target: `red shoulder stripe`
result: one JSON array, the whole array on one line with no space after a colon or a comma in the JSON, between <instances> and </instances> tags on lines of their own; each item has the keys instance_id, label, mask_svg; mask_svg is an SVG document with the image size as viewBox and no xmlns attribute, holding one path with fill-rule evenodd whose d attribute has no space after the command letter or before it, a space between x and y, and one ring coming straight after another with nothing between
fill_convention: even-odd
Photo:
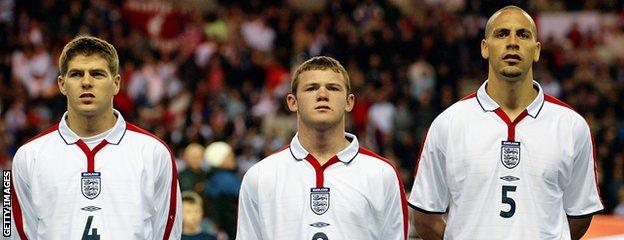
<instances>
[{"instance_id":1,"label":"red shoulder stripe","mask_svg":"<svg viewBox=\"0 0 624 240\"><path fill-rule=\"evenodd\" d=\"M286 145L280 148L269 155L269 156L272 155L273 155L282 151L290 147L290 144Z\"/></svg>"},{"instance_id":2,"label":"red shoulder stripe","mask_svg":"<svg viewBox=\"0 0 624 240\"><path fill-rule=\"evenodd\" d=\"M390 165L393 168L398 179L400 190L402 208L403 218L404 235L404 239L407 240L408 234L408 215L409 215L407 207L407 202L404 185L401 176L398 171L396 167L387 159L382 157L376 153L372 151L365 148L360 147L358 152L372 157L383 161Z\"/></svg>"},{"instance_id":3,"label":"red shoulder stripe","mask_svg":"<svg viewBox=\"0 0 624 240\"><path fill-rule=\"evenodd\" d=\"M30 142L36 139L46 135L57 130L59 125L58 123L52 126L35 136L26 141L26 143L25 144Z\"/></svg>"},{"instance_id":4,"label":"red shoulder stripe","mask_svg":"<svg viewBox=\"0 0 624 240\"><path fill-rule=\"evenodd\" d=\"M28 239L25 233L24 229L23 218L21 209L18 197L17 196L15 189L14 190L15 186L13 183L13 177L11 177L12 187L10 188L11 196L11 200L14 204L12 206L13 215L15 220L15 223L20 239L26 240Z\"/></svg>"},{"instance_id":5,"label":"red shoulder stripe","mask_svg":"<svg viewBox=\"0 0 624 240\"><path fill-rule=\"evenodd\" d=\"M467 100L473 98L475 98L477 94L477 92L474 92L462 98L461 99L460 101Z\"/></svg>"},{"instance_id":6,"label":"red shoulder stripe","mask_svg":"<svg viewBox=\"0 0 624 240\"><path fill-rule=\"evenodd\" d=\"M132 124L126 122L126 128L131 131L139 133L150 136L150 137L154 138L160 142L166 147L170 154L170 158L172 163L172 179L170 191L170 197L168 217L166 226L165 231L163 236L163 240L169 239L175 220L176 214L176 204L177 184L178 180L176 163L175 158L171 150L165 142L157 137L151 133ZM178 221L182 221L179 218Z\"/></svg>"},{"instance_id":7,"label":"red shoulder stripe","mask_svg":"<svg viewBox=\"0 0 624 240\"><path fill-rule=\"evenodd\" d=\"M545 94L545 101L550 102L554 104L558 105L574 110L570 105L556 98L549 95Z\"/></svg>"}]
</instances>

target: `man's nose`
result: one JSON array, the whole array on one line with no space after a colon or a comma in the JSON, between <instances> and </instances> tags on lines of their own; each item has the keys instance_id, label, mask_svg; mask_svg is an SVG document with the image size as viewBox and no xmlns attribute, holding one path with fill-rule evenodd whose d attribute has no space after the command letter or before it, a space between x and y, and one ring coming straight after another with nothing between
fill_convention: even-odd
<instances>
[{"instance_id":1,"label":"man's nose","mask_svg":"<svg viewBox=\"0 0 624 240\"><path fill-rule=\"evenodd\" d=\"M322 88L319 88L317 95L317 100L328 100L328 90L324 87L320 87Z\"/></svg>"},{"instance_id":2,"label":"man's nose","mask_svg":"<svg viewBox=\"0 0 624 240\"><path fill-rule=\"evenodd\" d=\"M88 88L92 87L94 79L90 74L85 74L81 79L81 86L84 88Z\"/></svg>"},{"instance_id":3,"label":"man's nose","mask_svg":"<svg viewBox=\"0 0 624 240\"><path fill-rule=\"evenodd\" d=\"M508 39L507 45L507 49L515 49L515 50L519 49L518 39L516 35L514 34L512 34Z\"/></svg>"}]
</instances>

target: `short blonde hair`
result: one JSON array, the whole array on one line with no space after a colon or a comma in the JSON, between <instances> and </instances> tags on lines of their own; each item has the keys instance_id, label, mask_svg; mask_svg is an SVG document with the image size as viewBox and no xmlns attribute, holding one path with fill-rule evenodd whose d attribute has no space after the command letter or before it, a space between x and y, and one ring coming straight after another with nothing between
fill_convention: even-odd
<instances>
[{"instance_id":1,"label":"short blonde hair","mask_svg":"<svg viewBox=\"0 0 624 240\"><path fill-rule=\"evenodd\" d=\"M75 56L80 54L88 56L95 54L97 54L107 61L110 73L114 76L118 74L119 68L119 58L116 50L113 45L112 45L106 41L96 37L85 35L79 35L65 45L59 58L60 75L63 76L67 75L69 61L71 61Z\"/></svg>"},{"instance_id":2,"label":"short blonde hair","mask_svg":"<svg viewBox=\"0 0 624 240\"><path fill-rule=\"evenodd\" d=\"M351 88L350 79L348 74L346 70L338 61L333 58L326 56L317 56L309 59L300 65L296 70L292 77L291 82L291 93L296 95L296 91L299 83L299 77L302 72L310 71L315 70L325 70L329 69L333 71L342 75L345 81L347 93L351 93Z\"/></svg>"}]
</instances>

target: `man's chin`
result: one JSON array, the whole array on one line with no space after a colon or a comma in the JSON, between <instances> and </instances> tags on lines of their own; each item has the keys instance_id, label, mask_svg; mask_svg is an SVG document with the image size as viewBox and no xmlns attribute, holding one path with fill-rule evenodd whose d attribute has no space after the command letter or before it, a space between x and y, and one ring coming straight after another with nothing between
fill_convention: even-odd
<instances>
[{"instance_id":1,"label":"man's chin","mask_svg":"<svg viewBox=\"0 0 624 240\"><path fill-rule=\"evenodd\" d=\"M324 119L322 120L318 119L320 120L312 121L307 125L317 130L322 131L330 129L336 126L338 123L336 122Z\"/></svg>"},{"instance_id":2,"label":"man's chin","mask_svg":"<svg viewBox=\"0 0 624 240\"><path fill-rule=\"evenodd\" d=\"M510 78L517 78L521 76L522 74L522 72L517 67L513 67L509 66L511 67L506 67L501 70L500 72L503 77Z\"/></svg>"},{"instance_id":3,"label":"man's chin","mask_svg":"<svg viewBox=\"0 0 624 240\"><path fill-rule=\"evenodd\" d=\"M80 116L89 117L96 116L97 114L97 109L92 107L84 107L77 109L76 113L80 115Z\"/></svg>"}]
</instances>

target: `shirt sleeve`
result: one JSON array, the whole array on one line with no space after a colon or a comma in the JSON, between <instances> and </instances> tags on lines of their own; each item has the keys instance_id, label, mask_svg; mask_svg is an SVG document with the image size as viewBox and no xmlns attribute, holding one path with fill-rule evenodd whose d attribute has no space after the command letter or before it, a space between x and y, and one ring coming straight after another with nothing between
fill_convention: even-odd
<instances>
[{"instance_id":1,"label":"shirt sleeve","mask_svg":"<svg viewBox=\"0 0 624 240\"><path fill-rule=\"evenodd\" d=\"M416 164L415 177L409 200L410 207L422 212L429 213L445 213L449 204L449 192L447 183L445 177L445 155L443 151L444 138L445 129L442 124L443 120L440 115L432 124L428 131L418 160Z\"/></svg>"},{"instance_id":2,"label":"shirt sleeve","mask_svg":"<svg viewBox=\"0 0 624 240\"><path fill-rule=\"evenodd\" d=\"M574 126L573 132L575 153L572 160L572 172L569 178L569 182L563 193L563 203L566 214L570 217L581 217L593 214L603 209L599 196L596 178L595 151L589 127L584 120L580 120Z\"/></svg>"},{"instance_id":3,"label":"shirt sleeve","mask_svg":"<svg viewBox=\"0 0 624 240\"><path fill-rule=\"evenodd\" d=\"M236 240L262 240L261 225L257 201L258 197L257 181L258 183L257 165L248 170L243 178L239 196L237 223L237 231Z\"/></svg>"},{"instance_id":4,"label":"shirt sleeve","mask_svg":"<svg viewBox=\"0 0 624 240\"><path fill-rule=\"evenodd\" d=\"M11 233L12 239L34 239L37 231L36 224L37 217L31 195L30 182L30 168L27 154L24 151L24 149L20 148L14 157L12 165L12 185L11 194L12 210Z\"/></svg>"},{"instance_id":5,"label":"shirt sleeve","mask_svg":"<svg viewBox=\"0 0 624 240\"><path fill-rule=\"evenodd\" d=\"M386 206L380 210L383 210L383 221L381 225L383 233L380 239L397 240L407 240L407 235L408 219L407 202L402 181L396 169L392 165L392 169L385 170L383 178L384 180L385 195L384 193L385 198L384 202Z\"/></svg>"},{"instance_id":6,"label":"shirt sleeve","mask_svg":"<svg viewBox=\"0 0 624 240\"><path fill-rule=\"evenodd\" d=\"M157 149L155 164L161 167L157 171L154 187L154 203L155 213L152 217L154 239L161 239L165 240L180 239L182 234L181 196L175 163L175 159L168 148L164 146Z\"/></svg>"}]
</instances>

